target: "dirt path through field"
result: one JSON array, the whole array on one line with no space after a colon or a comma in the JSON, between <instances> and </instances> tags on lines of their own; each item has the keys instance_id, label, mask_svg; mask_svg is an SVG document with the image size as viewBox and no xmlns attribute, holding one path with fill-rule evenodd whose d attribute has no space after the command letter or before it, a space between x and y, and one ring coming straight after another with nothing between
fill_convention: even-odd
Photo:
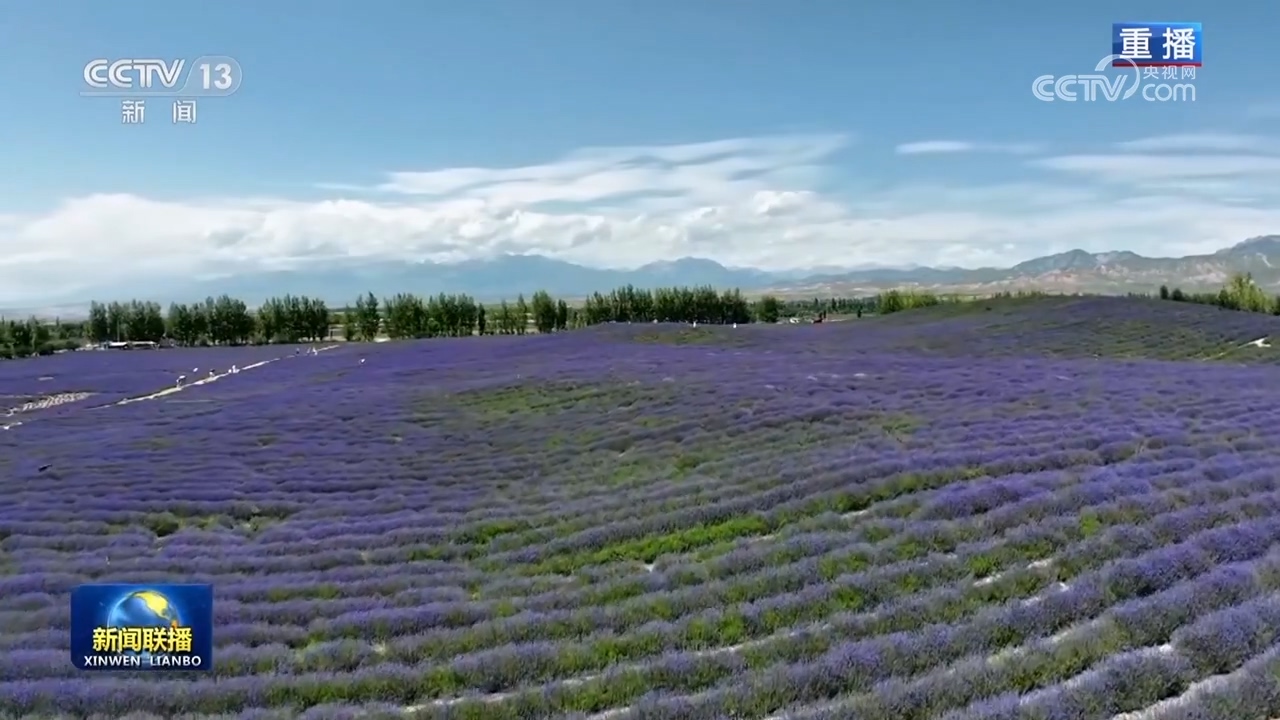
<instances>
[{"instance_id":1,"label":"dirt path through field","mask_svg":"<svg viewBox=\"0 0 1280 720\"><path fill-rule=\"evenodd\" d=\"M206 385L230 376L262 367L281 360L293 357L306 357L312 353L299 356L285 355L257 362L235 370L217 373L183 385L174 385L146 395L124 399L107 404L94 406L90 410L96 410L166 397L196 386ZM93 393L64 393L45 398L39 401L27 403L20 408L10 409L9 415L41 409L84 399L90 397ZM31 421L14 421L0 425L0 430L9 430L26 424ZM315 348L315 354L341 347L337 344Z\"/></svg>"}]
</instances>

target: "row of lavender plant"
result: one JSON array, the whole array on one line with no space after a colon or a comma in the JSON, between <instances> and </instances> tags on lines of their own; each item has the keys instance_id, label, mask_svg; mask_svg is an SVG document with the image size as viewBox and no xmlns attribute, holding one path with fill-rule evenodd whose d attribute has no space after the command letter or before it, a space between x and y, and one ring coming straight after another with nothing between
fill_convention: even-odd
<instances>
[{"instance_id":1,"label":"row of lavender plant","mask_svg":"<svg viewBox=\"0 0 1280 720\"><path fill-rule=\"evenodd\" d=\"M104 450L94 473L55 455L43 479L55 492L16 489L21 513L0 510L0 551L14 572L0 575L0 679L0 713L84 716L142 708L160 715L330 716L549 717L592 713L754 717L826 703L872 717L971 713L1016 691L1030 708L1088 706L1091 679L1138 667L1173 692L1209 673L1228 672L1264 650L1255 643L1213 658L1195 630L1211 614L1274 594L1267 520L1276 512L1276 432L1266 395L1245 372L1168 368L1137 380L1097 363L1006 362L981 365L857 354L842 357L716 351L714 371L691 361L707 350L650 348L591 357L568 339L516 355L506 367L472 352L378 348L361 367L338 354L199 389L201 402L129 409L115 429L69 419L49 423ZM65 592L85 580L179 580L216 584L217 655L212 676L86 678L79 690L67 688ZM1111 709L1150 705L1155 692L1136 689ZM1179 614L1155 601L1176 590L1193 608ZM1239 562L1208 591L1213 562ZM418 406L400 399L414 383L431 389ZM230 453L206 449L211 432Z\"/></svg>"}]
</instances>

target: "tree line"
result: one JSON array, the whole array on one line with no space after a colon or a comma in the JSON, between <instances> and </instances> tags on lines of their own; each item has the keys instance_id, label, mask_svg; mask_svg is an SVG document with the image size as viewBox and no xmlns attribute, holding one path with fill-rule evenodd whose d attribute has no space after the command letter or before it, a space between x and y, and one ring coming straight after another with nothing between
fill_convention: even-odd
<instances>
[{"instance_id":1,"label":"tree line","mask_svg":"<svg viewBox=\"0 0 1280 720\"><path fill-rule=\"evenodd\" d=\"M865 314L885 314L966 301L970 298L909 289L886 291L873 296L787 299L766 295L750 301L737 289L719 291L709 286L644 289L626 285L605 293L595 292L575 304L538 290L527 301L522 293L515 300L486 305L463 293L428 296L400 293L381 299L369 291L344 308L330 308L323 299L291 295L269 298L256 308L226 295L193 303L174 303L165 308L153 301L92 302L85 320L0 319L0 358L50 353L111 341L146 341L186 346L321 342L339 337L350 341L495 335L545 334L609 322L668 322L714 324L774 323L793 318L820 321L831 314L861 317ZM1160 299L1280 315L1280 295L1267 295L1248 274L1237 274L1217 292L1191 293L1161 285ZM995 294L999 297L1045 295L1035 290Z\"/></svg>"},{"instance_id":2,"label":"tree line","mask_svg":"<svg viewBox=\"0 0 1280 720\"><path fill-rule=\"evenodd\" d=\"M83 345L116 342L151 342L181 346L197 346L321 342L339 337L351 341L369 341L380 338L396 339L549 333L611 322L674 322L712 324L778 322L792 317L823 318L828 312L860 314L868 301L851 297L786 301L770 295L749 301L738 289L719 291L709 286L643 289L628 285L603 293L596 291L577 304L539 290L527 299L523 296L486 305L465 294L439 294L427 297L403 292L380 299L370 291L343 308L330 308L323 299L290 295L269 298L256 308L227 295L192 303L173 303L166 308L154 301L91 302L87 319L74 321L0 320L0 357L26 356L74 349Z\"/></svg>"},{"instance_id":3,"label":"tree line","mask_svg":"<svg viewBox=\"0 0 1280 720\"><path fill-rule=\"evenodd\" d=\"M1217 293L1187 293L1176 287L1171 290L1167 285L1162 285L1159 290L1159 299L1179 302L1186 302L1216 306L1224 309L1263 313L1280 316L1280 295L1269 295L1255 282L1250 273L1236 273Z\"/></svg>"},{"instance_id":4,"label":"tree line","mask_svg":"<svg viewBox=\"0 0 1280 720\"><path fill-rule=\"evenodd\" d=\"M1185 292L1179 288L1160 285L1157 296L1162 300L1210 305L1229 310L1256 312L1280 316L1280 294L1270 295L1257 284L1250 273L1236 273L1216 292ZM851 301L861 317L862 311L882 315L912 309L994 298L1025 298L1050 296L1047 292L1032 290L1006 291L980 297L971 298L955 295L942 295L926 291L908 290L890 290L868 298L858 298ZM1150 293L1128 293L1128 297L1151 298Z\"/></svg>"}]
</instances>

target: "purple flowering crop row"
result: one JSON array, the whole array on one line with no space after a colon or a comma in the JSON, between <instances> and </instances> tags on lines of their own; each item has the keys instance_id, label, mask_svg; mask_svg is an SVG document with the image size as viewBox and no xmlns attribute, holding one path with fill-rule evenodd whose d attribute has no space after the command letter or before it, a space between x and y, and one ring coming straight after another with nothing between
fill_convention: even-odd
<instances>
[{"instance_id":1,"label":"purple flowering crop row","mask_svg":"<svg viewBox=\"0 0 1280 720\"><path fill-rule=\"evenodd\" d=\"M1094 717L1150 707L1179 720L1183 705L1157 705L1216 675L1231 686L1263 690L1267 652L1276 644L1280 497L1280 426L1271 369L1208 365L894 355L875 352L910 336L831 326L808 347L638 345L619 341L609 329L551 337L346 346L311 357L293 357L156 399L97 410L91 400L30 413L30 422L0 436L0 613L0 716L272 719L368 717L764 717L791 710L879 719ZM67 660L67 592L84 581L205 581L216 586L214 674L157 678L77 674ZM278 348L210 352L90 353L0 367L0 391L34 396L80 391L115 397L168 387L167 373L217 362L244 366L280 353ZM1222 700L1187 701L1211 718ZM1251 718L1270 705L1236 703Z\"/></svg>"}]
</instances>

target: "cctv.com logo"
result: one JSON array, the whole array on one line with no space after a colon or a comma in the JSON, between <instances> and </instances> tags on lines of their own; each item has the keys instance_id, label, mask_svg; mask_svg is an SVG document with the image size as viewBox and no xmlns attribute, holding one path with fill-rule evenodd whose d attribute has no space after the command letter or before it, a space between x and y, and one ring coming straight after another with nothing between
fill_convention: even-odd
<instances>
[{"instance_id":1,"label":"cctv.com logo","mask_svg":"<svg viewBox=\"0 0 1280 720\"><path fill-rule=\"evenodd\" d=\"M1150 102L1196 102L1196 86L1190 83L1156 83L1144 82L1143 69L1134 63L1132 59L1118 55L1109 55L1098 63L1093 74L1056 76L1052 75L1043 75L1036 78L1032 86L1033 96L1044 102L1062 101L1067 102L1123 101L1140 94L1143 100ZM1130 67L1113 76L1103 74L1103 70L1111 66L1117 60L1128 63Z\"/></svg>"}]
</instances>

